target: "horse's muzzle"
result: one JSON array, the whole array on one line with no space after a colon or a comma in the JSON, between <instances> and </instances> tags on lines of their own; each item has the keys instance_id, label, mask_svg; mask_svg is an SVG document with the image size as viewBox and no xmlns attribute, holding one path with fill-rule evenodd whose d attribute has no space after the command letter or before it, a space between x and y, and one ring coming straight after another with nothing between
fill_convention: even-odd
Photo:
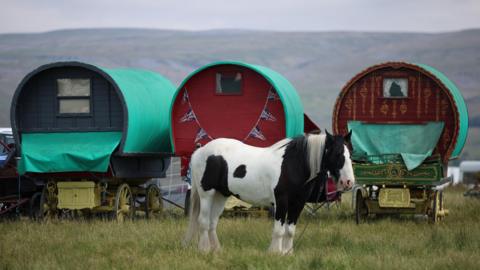
<instances>
[{"instance_id":1,"label":"horse's muzzle","mask_svg":"<svg viewBox=\"0 0 480 270\"><path fill-rule=\"evenodd\" d=\"M344 191L349 190L353 187L353 181L346 179L348 180L341 179L340 181L340 185L341 185Z\"/></svg>"}]
</instances>

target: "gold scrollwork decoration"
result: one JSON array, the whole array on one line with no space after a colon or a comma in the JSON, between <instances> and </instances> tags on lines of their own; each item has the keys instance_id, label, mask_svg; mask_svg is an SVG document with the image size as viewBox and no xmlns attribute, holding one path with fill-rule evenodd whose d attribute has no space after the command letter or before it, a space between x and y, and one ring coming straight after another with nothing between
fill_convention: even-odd
<instances>
[{"instance_id":1,"label":"gold scrollwork decoration","mask_svg":"<svg viewBox=\"0 0 480 270\"><path fill-rule=\"evenodd\" d=\"M353 103L353 101L351 97L348 97L345 102L345 106L347 109L349 117L353 116L352 115Z\"/></svg>"},{"instance_id":2,"label":"gold scrollwork decoration","mask_svg":"<svg viewBox=\"0 0 480 270\"><path fill-rule=\"evenodd\" d=\"M429 107L429 98L430 98L432 94L432 90L430 88L426 88L425 90L424 88L424 101L425 99L424 107L425 105L424 109L426 115L427 114Z\"/></svg>"},{"instance_id":3,"label":"gold scrollwork decoration","mask_svg":"<svg viewBox=\"0 0 480 270\"><path fill-rule=\"evenodd\" d=\"M442 98L441 105L441 113L442 117L445 117L448 109L449 108L449 104L447 100L443 99Z\"/></svg>"},{"instance_id":4,"label":"gold scrollwork decoration","mask_svg":"<svg viewBox=\"0 0 480 270\"><path fill-rule=\"evenodd\" d=\"M407 112L408 108L406 103L405 100L402 100L400 107L400 111L403 116L406 112Z\"/></svg>"},{"instance_id":5,"label":"gold scrollwork decoration","mask_svg":"<svg viewBox=\"0 0 480 270\"><path fill-rule=\"evenodd\" d=\"M440 109L440 91L437 90L436 93L436 121L439 121Z\"/></svg>"},{"instance_id":6,"label":"gold scrollwork decoration","mask_svg":"<svg viewBox=\"0 0 480 270\"><path fill-rule=\"evenodd\" d=\"M360 90L359 92L361 97L362 97L362 113L365 114L366 100L368 92L368 90L364 85Z\"/></svg>"},{"instance_id":7,"label":"gold scrollwork decoration","mask_svg":"<svg viewBox=\"0 0 480 270\"><path fill-rule=\"evenodd\" d=\"M394 100L393 103L392 115L393 119L396 119L397 113L397 108L396 110L397 106L397 100Z\"/></svg>"},{"instance_id":8,"label":"gold scrollwork decoration","mask_svg":"<svg viewBox=\"0 0 480 270\"><path fill-rule=\"evenodd\" d=\"M387 114L389 110L389 105L388 105L386 100L384 101L383 102L380 108L380 112L385 115L387 115Z\"/></svg>"}]
</instances>

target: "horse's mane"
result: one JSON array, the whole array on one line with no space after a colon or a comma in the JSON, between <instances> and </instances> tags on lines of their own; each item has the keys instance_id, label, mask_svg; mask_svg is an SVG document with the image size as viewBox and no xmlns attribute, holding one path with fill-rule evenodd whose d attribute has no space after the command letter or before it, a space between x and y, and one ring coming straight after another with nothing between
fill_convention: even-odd
<instances>
[{"instance_id":1,"label":"horse's mane","mask_svg":"<svg viewBox=\"0 0 480 270\"><path fill-rule=\"evenodd\" d=\"M289 138L285 138L277 142L269 147L270 148L275 150L280 149L286 146L292 139Z\"/></svg>"},{"instance_id":2,"label":"horse's mane","mask_svg":"<svg viewBox=\"0 0 480 270\"><path fill-rule=\"evenodd\" d=\"M307 182L315 178L320 171L323 153L325 146L325 135L321 134L311 134L295 137L285 144L286 148L284 156L285 160L290 161L288 160L295 161L301 168L295 168L297 169L301 169L305 172L308 177ZM280 143L276 143L276 145Z\"/></svg>"},{"instance_id":3,"label":"horse's mane","mask_svg":"<svg viewBox=\"0 0 480 270\"><path fill-rule=\"evenodd\" d=\"M308 180L309 181L316 177L319 172L320 172L321 168L324 149L325 149L326 135L322 134L315 134L317 135L312 134L307 137L308 153L308 158L310 170L310 176Z\"/></svg>"}]
</instances>

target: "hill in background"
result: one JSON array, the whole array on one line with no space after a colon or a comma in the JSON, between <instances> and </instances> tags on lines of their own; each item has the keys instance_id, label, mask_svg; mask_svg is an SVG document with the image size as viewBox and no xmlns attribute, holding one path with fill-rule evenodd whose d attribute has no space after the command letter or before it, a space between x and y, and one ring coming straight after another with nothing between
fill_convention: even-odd
<instances>
[{"instance_id":1,"label":"hill in background","mask_svg":"<svg viewBox=\"0 0 480 270\"><path fill-rule=\"evenodd\" d=\"M225 60L239 60L266 66L276 70L286 76L297 89L304 103L306 112L323 128L331 129L331 116L335 99L341 88L349 79L362 70L371 65L387 61L403 61L424 63L440 70L456 83L466 99L470 114L470 124L477 127L471 129L467 147L462 157L468 159L475 158L480 159L480 92L478 86L480 82L480 30L470 30L436 34L414 33L313 32L278 32L231 30L201 31L197 32L135 29L82 29L78 30L65 30L36 34L0 34L0 126L8 126L10 101L16 87L22 78L29 72L40 65L54 61L77 60L84 61L107 67L134 67L147 69L159 72L178 85L184 77L195 69L212 61Z\"/></svg>"}]
</instances>

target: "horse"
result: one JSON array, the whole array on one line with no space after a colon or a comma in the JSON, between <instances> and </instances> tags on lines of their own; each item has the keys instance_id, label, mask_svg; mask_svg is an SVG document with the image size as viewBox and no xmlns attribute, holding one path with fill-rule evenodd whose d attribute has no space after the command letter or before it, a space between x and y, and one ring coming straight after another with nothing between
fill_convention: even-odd
<instances>
[{"instance_id":1,"label":"horse","mask_svg":"<svg viewBox=\"0 0 480 270\"><path fill-rule=\"evenodd\" d=\"M223 138L213 140L195 151L191 158L191 169L192 183L190 205L189 225L184 241L185 246L195 236L200 233L198 245L199 250L204 252L219 251L221 247L217 236L216 229L220 216L223 211L227 198L232 195L251 204L274 207L274 223L271 243L268 250L274 253L285 254L293 252L293 239L298 218L307 200L311 194L315 181L326 181L328 173L336 180L338 190L350 190L355 182L349 148L345 144L350 140L351 132L344 137L340 135L330 135L327 130L325 134L306 134L293 138L286 138L269 147L263 148L247 145L238 140Z\"/></svg>"}]
</instances>

